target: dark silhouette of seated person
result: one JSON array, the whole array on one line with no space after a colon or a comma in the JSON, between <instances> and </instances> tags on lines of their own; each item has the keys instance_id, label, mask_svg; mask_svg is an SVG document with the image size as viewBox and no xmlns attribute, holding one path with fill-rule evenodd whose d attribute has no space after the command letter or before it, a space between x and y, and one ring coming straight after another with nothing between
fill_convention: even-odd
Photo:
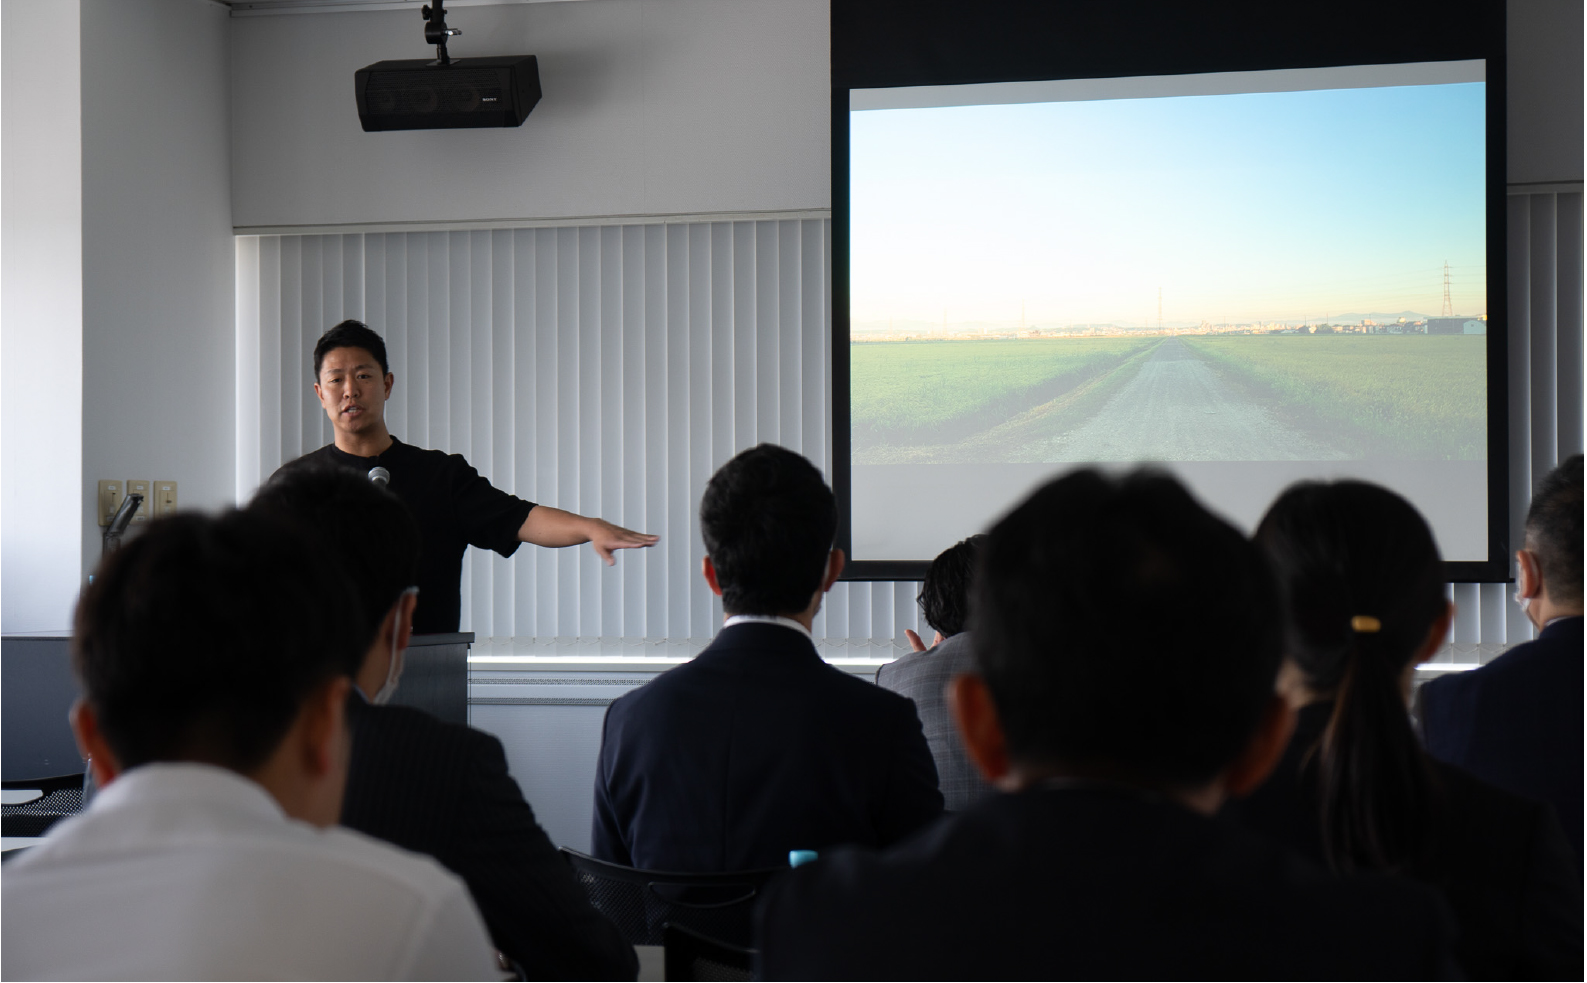
<instances>
[{"instance_id":1,"label":"dark silhouette of seated person","mask_svg":"<svg viewBox=\"0 0 1587 983\"><path fill-rule=\"evenodd\" d=\"M888 851L834 850L776 881L758 913L761 971L766 979L1431 978L1449 974L1447 912L1435 894L1418 885L1386 878L1343 880L1214 815L1225 798L1246 793L1263 779L1284 748L1292 717L1272 689L1280 658L1281 620L1272 581L1259 553L1237 530L1205 510L1172 478L1144 471L1116 479L1085 469L1047 484L996 524L984 548L971 626L979 672L958 677L951 690L953 710L970 756L1000 790Z\"/></svg>"},{"instance_id":2,"label":"dark silhouette of seated person","mask_svg":"<svg viewBox=\"0 0 1587 983\"><path fill-rule=\"evenodd\" d=\"M1407 707L1413 673L1446 639L1454 612L1444 592L1444 568L1430 528L1410 503L1387 489L1357 480L1294 485L1274 501L1254 537L1271 560L1290 616L1279 691L1298 713L1298 725L1280 765L1265 786L1229 810L1238 820L1295 848L1313 861L1343 873L1365 871L1400 873L1440 890L1458 920L1457 959L1469 979L1578 978L1582 975L1581 881L1551 807L1501 790L1428 756L1416 739Z\"/></svg>"},{"instance_id":3,"label":"dark silhouette of seated person","mask_svg":"<svg viewBox=\"0 0 1587 983\"><path fill-rule=\"evenodd\" d=\"M1518 601L1539 635L1533 641L1520 644L1483 667L1431 681L1420 689L1420 716L1427 748L1435 758L1459 766L1504 790L1551 802L1579 860L1583 845L1583 457L1579 453L1562 463L1541 481L1525 520L1525 546L1517 551Z\"/></svg>"},{"instance_id":4,"label":"dark silhouette of seated person","mask_svg":"<svg viewBox=\"0 0 1587 983\"><path fill-rule=\"evenodd\" d=\"M594 908L509 774L501 741L473 728L444 722L416 708L385 705L397 687L417 599L412 585L419 565L420 530L404 502L356 472L326 466L281 472L259 491L248 509L296 522L308 530L322 551L339 561L356 593L357 605L345 611L367 642L348 669L357 687L349 708L355 729L341 824L433 858L464 879L498 949L529 979L634 979L638 971L636 954L615 926Z\"/></svg>"},{"instance_id":5,"label":"dark silhouette of seated person","mask_svg":"<svg viewBox=\"0 0 1587 983\"><path fill-rule=\"evenodd\" d=\"M761 869L787 864L791 849L821 850L843 843L880 846L896 842L941 814L942 804L931 755L911 702L822 661L809 632L823 596L842 572L843 553L833 548L837 514L833 494L811 462L783 448L763 443L732 458L710 479L702 499L703 575L729 615L716 639L700 655L612 703L607 712L594 789L593 854L601 859L642 869L700 872Z\"/></svg>"},{"instance_id":6,"label":"dark silhouette of seated person","mask_svg":"<svg viewBox=\"0 0 1587 983\"><path fill-rule=\"evenodd\" d=\"M905 631L915 651L878 669L877 685L913 700L937 769L939 786L948 810L959 811L992 789L966 754L947 705L946 688L955 676L974 669L974 658L968 626L971 588L980 544L986 539L982 534L961 541L938 555L928 567L918 600L924 620L936 632L933 644L928 649L914 630Z\"/></svg>"},{"instance_id":7,"label":"dark silhouette of seated person","mask_svg":"<svg viewBox=\"0 0 1587 983\"><path fill-rule=\"evenodd\" d=\"M349 747L347 661L364 647L364 634L346 612L354 600L337 563L293 526L248 513L228 512L216 517L187 512L151 522L139 537L105 556L77 606L72 643L74 669L83 691L71 719L81 748L89 753L101 790L84 812L54 826L45 841L5 868L3 975L8 979L490 979L497 971L485 930L461 881L433 861L335 826L342 802Z\"/></svg>"}]
</instances>

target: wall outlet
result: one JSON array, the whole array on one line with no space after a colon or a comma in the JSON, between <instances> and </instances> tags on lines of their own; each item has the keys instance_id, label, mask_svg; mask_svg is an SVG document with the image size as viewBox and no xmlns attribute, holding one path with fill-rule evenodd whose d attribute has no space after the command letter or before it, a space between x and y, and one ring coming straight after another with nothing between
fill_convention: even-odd
<instances>
[{"instance_id":1,"label":"wall outlet","mask_svg":"<svg viewBox=\"0 0 1587 983\"><path fill-rule=\"evenodd\" d=\"M139 494L143 496L143 500L140 504L131 521L135 523L147 522L150 517L152 508L151 483L148 479L127 479L125 483L125 495Z\"/></svg>"},{"instance_id":2,"label":"wall outlet","mask_svg":"<svg viewBox=\"0 0 1587 983\"><path fill-rule=\"evenodd\" d=\"M125 494L124 483L119 480L99 480L98 485L98 504L99 526L108 527L112 518L123 500Z\"/></svg>"},{"instance_id":3,"label":"wall outlet","mask_svg":"<svg viewBox=\"0 0 1587 983\"><path fill-rule=\"evenodd\" d=\"M176 481L156 481L153 483L152 516L159 517L175 512L178 507L178 500L177 493L178 485Z\"/></svg>"}]
</instances>

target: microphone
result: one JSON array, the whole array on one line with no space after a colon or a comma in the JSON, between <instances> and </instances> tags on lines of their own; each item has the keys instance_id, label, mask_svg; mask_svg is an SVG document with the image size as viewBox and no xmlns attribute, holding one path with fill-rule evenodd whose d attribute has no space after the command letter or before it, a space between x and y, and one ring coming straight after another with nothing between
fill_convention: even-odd
<instances>
[{"instance_id":1,"label":"microphone","mask_svg":"<svg viewBox=\"0 0 1587 983\"><path fill-rule=\"evenodd\" d=\"M377 466L369 470L368 475L369 480L376 485L384 488L388 486L391 476L389 472L385 467Z\"/></svg>"}]
</instances>

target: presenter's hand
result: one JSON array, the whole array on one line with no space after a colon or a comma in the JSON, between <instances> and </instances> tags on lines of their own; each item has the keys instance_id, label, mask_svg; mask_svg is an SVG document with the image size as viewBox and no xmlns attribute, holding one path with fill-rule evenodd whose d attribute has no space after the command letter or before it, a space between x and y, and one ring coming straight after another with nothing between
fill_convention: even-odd
<instances>
[{"instance_id":1,"label":"presenter's hand","mask_svg":"<svg viewBox=\"0 0 1587 983\"><path fill-rule=\"evenodd\" d=\"M940 632L936 633L932 646L927 646L922 640L918 633L911 629L906 629L905 634L912 647L912 650L916 652L927 651L929 647L933 647L944 640Z\"/></svg>"},{"instance_id":2,"label":"presenter's hand","mask_svg":"<svg viewBox=\"0 0 1587 983\"><path fill-rule=\"evenodd\" d=\"M660 540L658 535L639 533L616 525L599 518L592 518L587 520L592 526L589 535L589 540L594 550L608 566L616 564L613 551L620 549L645 548L653 546Z\"/></svg>"},{"instance_id":3,"label":"presenter's hand","mask_svg":"<svg viewBox=\"0 0 1587 983\"><path fill-rule=\"evenodd\" d=\"M596 553L609 565L614 565L613 551L618 549L651 547L659 541L659 536L635 532L598 518L588 517L547 506L536 505L531 511L519 530L518 537L521 541L540 546L556 548L591 543Z\"/></svg>"}]
</instances>

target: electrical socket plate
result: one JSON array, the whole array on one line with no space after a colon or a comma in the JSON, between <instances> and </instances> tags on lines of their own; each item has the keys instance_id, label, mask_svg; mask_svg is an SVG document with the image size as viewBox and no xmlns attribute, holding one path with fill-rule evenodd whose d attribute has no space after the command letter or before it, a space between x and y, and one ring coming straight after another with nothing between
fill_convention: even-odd
<instances>
[{"instance_id":1,"label":"electrical socket plate","mask_svg":"<svg viewBox=\"0 0 1587 983\"><path fill-rule=\"evenodd\" d=\"M108 527L111 520L124 498L124 483L119 480L99 480L98 485L98 504L99 526Z\"/></svg>"},{"instance_id":2,"label":"electrical socket plate","mask_svg":"<svg viewBox=\"0 0 1587 983\"><path fill-rule=\"evenodd\" d=\"M179 504L177 495L178 485L177 481L155 481L153 485L152 514L155 518L176 512Z\"/></svg>"},{"instance_id":3,"label":"electrical socket plate","mask_svg":"<svg viewBox=\"0 0 1587 983\"><path fill-rule=\"evenodd\" d=\"M125 483L125 495L140 494L144 497L131 521L135 523L143 523L149 520L152 508L151 483L148 479L127 479Z\"/></svg>"}]
</instances>

